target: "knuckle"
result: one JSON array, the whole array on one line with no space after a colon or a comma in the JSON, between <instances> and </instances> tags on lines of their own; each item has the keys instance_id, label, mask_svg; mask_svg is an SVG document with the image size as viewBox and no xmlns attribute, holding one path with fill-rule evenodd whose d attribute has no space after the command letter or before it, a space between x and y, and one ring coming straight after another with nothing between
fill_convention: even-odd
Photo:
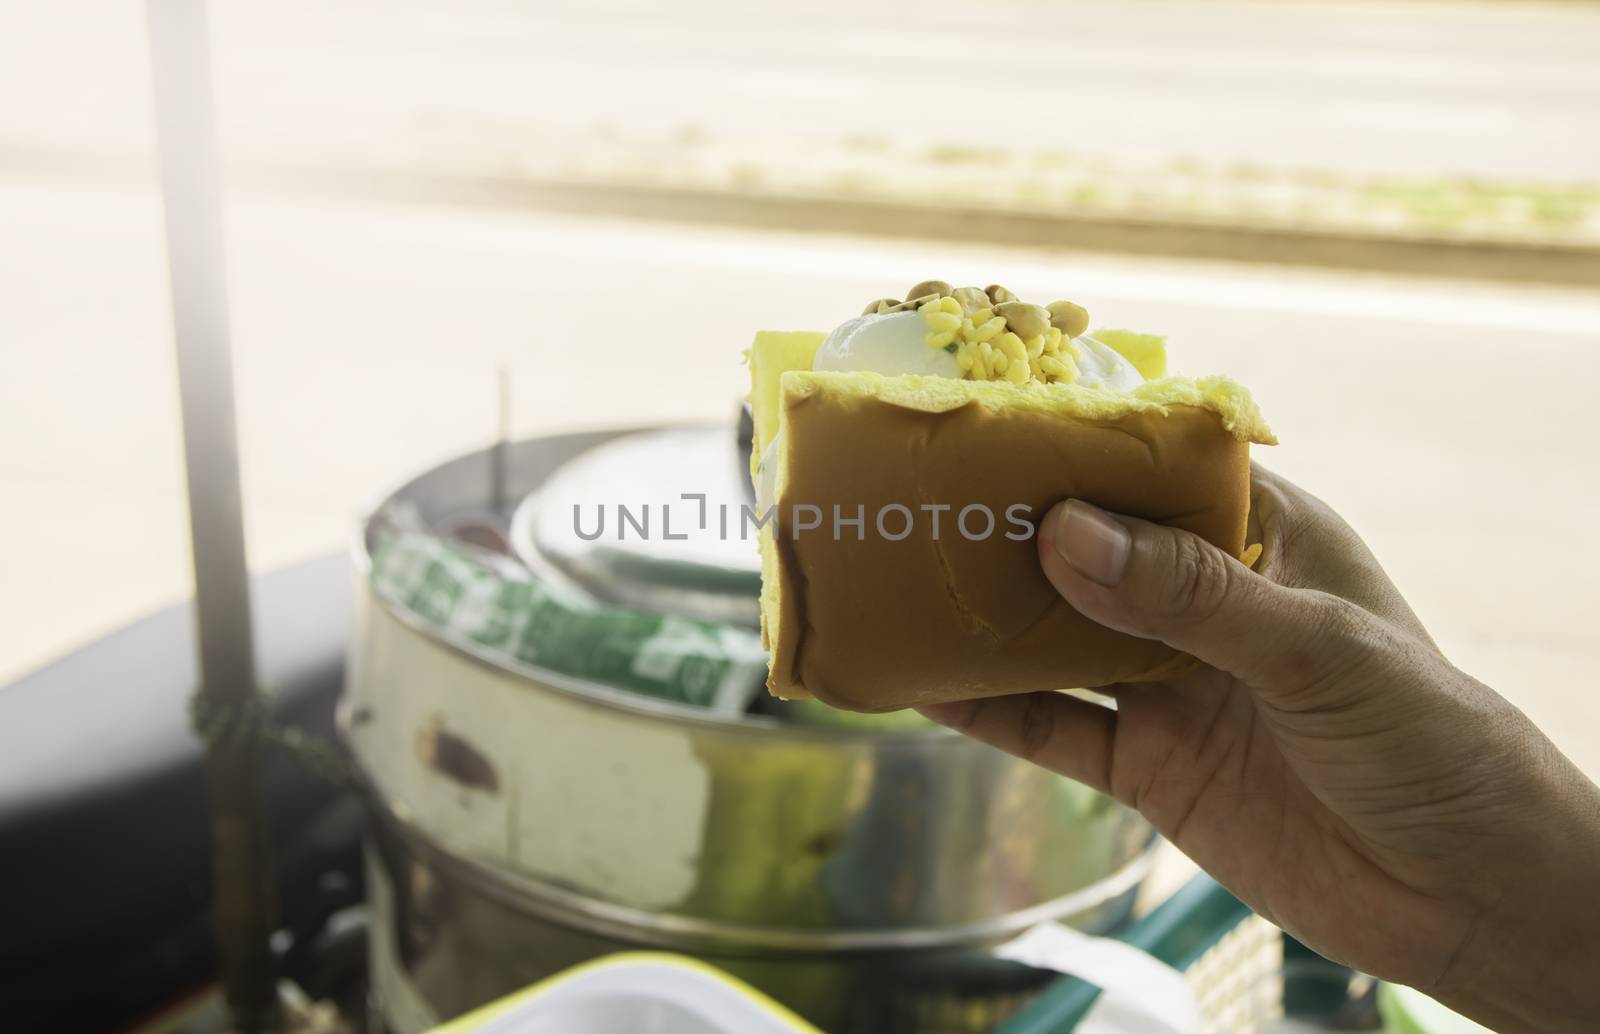
<instances>
[{"instance_id":1,"label":"knuckle","mask_svg":"<svg viewBox=\"0 0 1600 1034\"><path fill-rule=\"evenodd\" d=\"M1055 712L1047 695L1043 693L1034 693L1024 697L1018 720L1018 755L1024 759L1032 761L1041 755L1055 734Z\"/></svg>"},{"instance_id":2,"label":"knuckle","mask_svg":"<svg viewBox=\"0 0 1600 1034\"><path fill-rule=\"evenodd\" d=\"M1334 594L1319 593L1320 602L1317 626L1327 646L1327 653L1335 659L1344 659L1352 667L1371 660L1407 652L1410 638L1355 602Z\"/></svg>"},{"instance_id":3,"label":"knuckle","mask_svg":"<svg viewBox=\"0 0 1600 1034\"><path fill-rule=\"evenodd\" d=\"M1344 598L1317 592L1312 598L1305 620L1304 634L1280 645L1272 688L1282 710L1325 708L1336 703L1359 682L1367 668L1386 657L1384 629L1364 610Z\"/></svg>"},{"instance_id":4,"label":"knuckle","mask_svg":"<svg viewBox=\"0 0 1600 1034\"><path fill-rule=\"evenodd\" d=\"M1229 568L1220 551L1211 548L1195 536L1169 532L1168 576L1163 582L1156 604L1159 612L1166 618L1196 624L1206 623L1221 609L1227 597L1232 577Z\"/></svg>"},{"instance_id":5,"label":"knuckle","mask_svg":"<svg viewBox=\"0 0 1600 1034\"><path fill-rule=\"evenodd\" d=\"M1326 645L1344 647L1360 636L1358 609L1343 598L1329 593L1314 590L1308 595L1309 603L1306 622L1316 634L1316 638Z\"/></svg>"}]
</instances>

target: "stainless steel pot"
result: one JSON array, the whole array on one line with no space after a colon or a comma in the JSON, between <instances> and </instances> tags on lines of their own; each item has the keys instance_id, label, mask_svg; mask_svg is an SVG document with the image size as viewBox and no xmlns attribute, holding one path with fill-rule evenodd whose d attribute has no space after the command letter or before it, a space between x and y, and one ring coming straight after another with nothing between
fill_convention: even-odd
<instances>
[{"instance_id":1,"label":"stainless steel pot","mask_svg":"<svg viewBox=\"0 0 1600 1034\"><path fill-rule=\"evenodd\" d=\"M375 922L373 976L387 1026L409 1034L594 955L631 948L658 948L698 955L763 989L830 1031L985 1030L1042 983L1044 975L988 957L990 946L1038 921L1056 917L1094 931L1121 921L1148 866L1153 833L1136 815L1099 794L943 730L890 731L802 728L758 716L724 717L494 660L388 606L366 587L368 524L356 550L358 626L342 720L350 745L371 786L376 820L368 854ZM459 525L463 514L482 512L495 486L513 501L536 489L560 464L619 432L542 438L459 458L420 475L384 502L406 504L432 527Z\"/></svg>"}]
</instances>

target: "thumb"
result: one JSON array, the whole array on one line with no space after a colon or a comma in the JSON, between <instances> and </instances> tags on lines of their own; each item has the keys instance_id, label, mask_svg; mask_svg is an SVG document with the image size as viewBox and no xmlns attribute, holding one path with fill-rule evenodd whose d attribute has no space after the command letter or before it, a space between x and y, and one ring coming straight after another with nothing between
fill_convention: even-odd
<instances>
[{"instance_id":1,"label":"thumb","mask_svg":"<svg viewBox=\"0 0 1600 1034\"><path fill-rule=\"evenodd\" d=\"M1367 615L1354 605L1324 592L1283 587L1257 574L1215 546L1187 531L1106 512L1077 499L1055 505L1040 524L1038 545L1043 571L1062 596L1079 612L1102 625L1143 638L1160 640L1261 690L1291 693L1312 686L1349 663L1364 636Z\"/></svg>"}]
</instances>

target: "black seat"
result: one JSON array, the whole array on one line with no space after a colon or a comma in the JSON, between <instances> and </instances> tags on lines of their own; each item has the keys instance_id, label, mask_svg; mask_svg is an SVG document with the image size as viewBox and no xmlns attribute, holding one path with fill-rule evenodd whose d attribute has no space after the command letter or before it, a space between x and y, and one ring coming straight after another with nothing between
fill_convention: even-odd
<instances>
[{"instance_id":1,"label":"black seat","mask_svg":"<svg viewBox=\"0 0 1600 1034\"><path fill-rule=\"evenodd\" d=\"M0 689L0 995L7 1029L93 1031L121 1026L212 979L216 956L210 928L210 858L201 746L188 727L186 703L195 681L193 614L186 603L152 614ZM330 737L351 624L349 559L340 553L253 579L254 619L261 680L272 692L275 718ZM330 873L343 875L351 898L359 899L359 809L353 799L308 775L287 758L272 756L264 768L264 790L287 927L304 928L326 915Z\"/></svg>"}]
</instances>

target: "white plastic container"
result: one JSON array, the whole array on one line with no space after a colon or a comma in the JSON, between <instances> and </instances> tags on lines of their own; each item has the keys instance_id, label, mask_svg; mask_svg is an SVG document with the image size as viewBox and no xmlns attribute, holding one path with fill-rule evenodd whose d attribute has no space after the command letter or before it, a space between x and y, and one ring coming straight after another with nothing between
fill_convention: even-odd
<instances>
[{"instance_id":1,"label":"white plastic container","mask_svg":"<svg viewBox=\"0 0 1600 1034\"><path fill-rule=\"evenodd\" d=\"M667 953L636 952L613 955L574 967L440 1027L433 1034L662 1034L818 1034L817 1029L747 985L713 967L684 956Z\"/></svg>"}]
</instances>

